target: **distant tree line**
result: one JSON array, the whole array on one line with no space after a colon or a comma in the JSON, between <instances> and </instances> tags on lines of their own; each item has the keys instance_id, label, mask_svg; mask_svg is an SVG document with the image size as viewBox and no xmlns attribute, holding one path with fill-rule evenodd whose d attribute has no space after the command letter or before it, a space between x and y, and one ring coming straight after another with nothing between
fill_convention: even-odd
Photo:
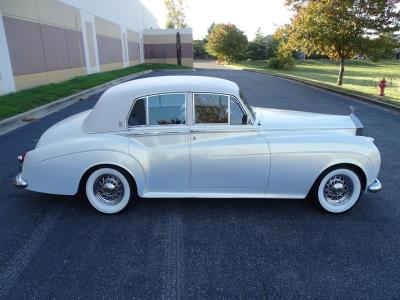
<instances>
[{"instance_id":1,"label":"distant tree line","mask_svg":"<svg viewBox=\"0 0 400 300\"><path fill-rule=\"evenodd\" d=\"M282 48L283 36L276 33L273 35L263 35L260 27L256 32L254 38L251 42L242 31L233 24L215 24L213 23L208 30L208 35L202 40L195 40L193 43L193 55L195 59L217 59L219 62L230 63L246 60L271 60L271 67L278 68L290 68L294 66L293 56L295 53Z\"/></svg>"},{"instance_id":2,"label":"distant tree line","mask_svg":"<svg viewBox=\"0 0 400 300\"><path fill-rule=\"evenodd\" d=\"M311 58L327 58L338 61L339 69L337 84L342 85L343 80L345 60L357 58L365 59L366 58L376 61L380 59L394 58L395 49L400 49L399 40L394 34L400 29L400 0L286 0L286 5L293 10L294 14L290 24L281 27L272 35L264 36L259 28L253 40L249 42L244 32L232 24L212 24L205 39L194 42L194 58L205 58L212 57L222 62L229 63L246 60L267 60L270 68L294 68L294 57L300 56Z\"/></svg>"},{"instance_id":3,"label":"distant tree line","mask_svg":"<svg viewBox=\"0 0 400 300\"><path fill-rule=\"evenodd\" d=\"M231 62L243 60L265 60L276 56L279 42L273 35L264 36L259 28L256 33L254 40L249 41L243 32L234 25L232 24L212 24L208 30L207 36L201 40L193 40L193 54L195 59L202 59L215 58L222 61Z\"/></svg>"}]
</instances>

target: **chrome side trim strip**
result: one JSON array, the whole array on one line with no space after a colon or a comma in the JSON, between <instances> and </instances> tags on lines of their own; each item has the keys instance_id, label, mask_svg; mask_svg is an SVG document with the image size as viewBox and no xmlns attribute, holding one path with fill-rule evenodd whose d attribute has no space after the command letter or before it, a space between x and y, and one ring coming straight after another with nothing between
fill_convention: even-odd
<instances>
[{"instance_id":1,"label":"chrome side trim strip","mask_svg":"<svg viewBox=\"0 0 400 300\"><path fill-rule=\"evenodd\" d=\"M224 130L218 129L198 129L190 130L190 133L223 133L246 132L255 132L258 130L256 129L247 129L247 128L242 130L236 129L228 129ZM246 126L248 125L243 125ZM233 126L235 126L234 124Z\"/></svg>"},{"instance_id":2,"label":"chrome side trim strip","mask_svg":"<svg viewBox=\"0 0 400 300\"><path fill-rule=\"evenodd\" d=\"M232 129L223 130L219 129L195 129L197 130L177 131L140 131L134 132L136 131L131 131L128 133L118 133L118 136L119 135L127 137L140 136L146 136L167 135L186 134L190 133L194 134L199 133L233 133L238 132L236 133L244 132L242 133L249 132L255 132L258 130L256 129L242 129L244 130Z\"/></svg>"},{"instance_id":3,"label":"chrome side trim strip","mask_svg":"<svg viewBox=\"0 0 400 300\"><path fill-rule=\"evenodd\" d=\"M119 134L119 135L127 137L140 136L148 136L167 135L186 134L190 133L188 132L190 131L143 131L139 132L135 132L123 133Z\"/></svg>"}]
</instances>

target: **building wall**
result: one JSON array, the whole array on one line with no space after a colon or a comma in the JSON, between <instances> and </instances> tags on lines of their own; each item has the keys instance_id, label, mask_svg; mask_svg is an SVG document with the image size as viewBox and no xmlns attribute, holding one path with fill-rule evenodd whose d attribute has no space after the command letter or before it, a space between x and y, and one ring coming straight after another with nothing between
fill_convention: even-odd
<instances>
[{"instance_id":1,"label":"building wall","mask_svg":"<svg viewBox=\"0 0 400 300\"><path fill-rule=\"evenodd\" d=\"M144 42L145 62L150 63L160 63L177 64L176 36L178 31L180 33L182 61L182 65L190 67L193 67L193 44L192 29L145 29L143 33L144 35Z\"/></svg>"},{"instance_id":2,"label":"building wall","mask_svg":"<svg viewBox=\"0 0 400 300\"><path fill-rule=\"evenodd\" d=\"M10 62L16 90L27 88L46 83L62 81L85 73L85 65L80 15L78 10L55 0L27 0L23 1L9 0L1 0L0 8L9 55Z\"/></svg>"},{"instance_id":3,"label":"building wall","mask_svg":"<svg viewBox=\"0 0 400 300\"><path fill-rule=\"evenodd\" d=\"M127 44L129 60L129 64L133 65L138 64L141 60L141 51L140 39L141 39L138 33L134 31L132 31L128 29L127 32Z\"/></svg>"},{"instance_id":4,"label":"building wall","mask_svg":"<svg viewBox=\"0 0 400 300\"><path fill-rule=\"evenodd\" d=\"M143 49L140 43L143 39L143 28L157 28L157 20L143 5L139 0L120 0L116 1L100 0L0 0L0 94L10 92L53 82L63 81L76 76L101 71L106 71L140 63L144 61Z\"/></svg>"},{"instance_id":5,"label":"building wall","mask_svg":"<svg viewBox=\"0 0 400 300\"><path fill-rule=\"evenodd\" d=\"M64 81L77 76L103 71L108 71L138 64L144 62L177 64L176 35L178 31L181 37L182 65L193 67L193 42L191 29L158 29L157 21L139 0L0 0L0 94L11 92L50 83Z\"/></svg>"},{"instance_id":6,"label":"building wall","mask_svg":"<svg viewBox=\"0 0 400 300\"><path fill-rule=\"evenodd\" d=\"M121 36L121 29L119 25L113 23L101 18L96 16L95 19L96 33L97 45L99 56L100 71L107 71L120 68L123 68L123 54Z\"/></svg>"}]
</instances>

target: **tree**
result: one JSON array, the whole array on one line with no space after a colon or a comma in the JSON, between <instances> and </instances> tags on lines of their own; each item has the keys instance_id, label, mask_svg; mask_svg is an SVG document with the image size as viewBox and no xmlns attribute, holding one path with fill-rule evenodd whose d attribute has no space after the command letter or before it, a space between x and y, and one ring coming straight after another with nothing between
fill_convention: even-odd
<instances>
[{"instance_id":1,"label":"tree","mask_svg":"<svg viewBox=\"0 0 400 300\"><path fill-rule=\"evenodd\" d=\"M210 30L210 32L207 37L206 51L212 56L216 57L217 59L225 62L230 63L237 60L245 48L247 44L247 38L244 33L240 30L233 24L215 24Z\"/></svg>"},{"instance_id":2,"label":"tree","mask_svg":"<svg viewBox=\"0 0 400 300\"><path fill-rule=\"evenodd\" d=\"M216 24L216 23L213 22L210 26L207 31L208 32L207 35L208 36L211 32ZM207 40L207 37L204 39Z\"/></svg>"},{"instance_id":3,"label":"tree","mask_svg":"<svg viewBox=\"0 0 400 300\"><path fill-rule=\"evenodd\" d=\"M263 34L262 33L261 28L258 28L256 32L255 37L253 41L254 42L258 44L265 45L265 38Z\"/></svg>"},{"instance_id":4,"label":"tree","mask_svg":"<svg viewBox=\"0 0 400 300\"><path fill-rule=\"evenodd\" d=\"M248 43L246 48L244 51L244 57L248 59L257 60L262 60L266 59L267 54L266 50L266 46L265 42L264 37L261 31L261 28L258 28L256 32L254 40Z\"/></svg>"},{"instance_id":5,"label":"tree","mask_svg":"<svg viewBox=\"0 0 400 300\"><path fill-rule=\"evenodd\" d=\"M266 47L266 53L267 59L274 57L278 54L277 53L279 42L274 36L275 35L268 35L264 37L264 39Z\"/></svg>"},{"instance_id":6,"label":"tree","mask_svg":"<svg viewBox=\"0 0 400 300\"><path fill-rule=\"evenodd\" d=\"M209 57L206 51L205 46L206 43L205 40L194 40L193 43L193 57L196 59L202 59L209 58Z\"/></svg>"},{"instance_id":7,"label":"tree","mask_svg":"<svg viewBox=\"0 0 400 300\"><path fill-rule=\"evenodd\" d=\"M261 44L254 41L248 43L244 53L245 58L255 60L262 60L266 59L267 54L266 50L266 46L262 44Z\"/></svg>"},{"instance_id":8,"label":"tree","mask_svg":"<svg viewBox=\"0 0 400 300\"><path fill-rule=\"evenodd\" d=\"M166 28L183 28L187 27L185 14L186 0L164 0L164 3L166 7L167 11L167 15Z\"/></svg>"},{"instance_id":9,"label":"tree","mask_svg":"<svg viewBox=\"0 0 400 300\"><path fill-rule=\"evenodd\" d=\"M383 59L391 59L394 55L395 49L400 48L400 42L396 40L393 33L383 33L379 37L371 38L368 44L369 48L364 48L360 54L368 56L371 60L376 61Z\"/></svg>"},{"instance_id":10,"label":"tree","mask_svg":"<svg viewBox=\"0 0 400 300\"><path fill-rule=\"evenodd\" d=\"M175 28L174 22L173 24L171 21L167 20L166 23L165 27L168 29L171 29Z\"/></svg>"},{"instance_id":11,"label":"tree","mask_svg":"<svg viewBox=\"0 0 400 300\"><path fill-rule=\"evenodd\" d=\"M398 0L286 0L286 5L290 6L294 10L295 14L290 25L287 29L288 39L288 45L291 49L303 51L309 56L314 53L324 55L339 62L339 71L337 84L342 86L344 71L344 66L345 60L353 57L361 53L367 49L372 52L382 47L381 43L374 42L372 37L377 36L386 32L395 32L399 27L400 14L396 6L400 1Z\"/></svg>"}]
</instances>

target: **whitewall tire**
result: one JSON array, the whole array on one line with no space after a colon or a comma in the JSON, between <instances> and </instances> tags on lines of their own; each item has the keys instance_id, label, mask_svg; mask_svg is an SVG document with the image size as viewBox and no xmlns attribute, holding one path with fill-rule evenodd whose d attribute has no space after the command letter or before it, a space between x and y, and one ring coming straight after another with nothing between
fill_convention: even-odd
<instances>
[{"instance_id":1,"label":"whitewall tire","mask_svg":"<svg viewBox=\"0 0 400 300\"><path fill-rule=\"evenodd\" d=\"M94 208L102 213L111 214L119 212L126 207L130 200L132 191L128 179L124 174L117 170L112 168L101 168L92 172L86 180L86 195L89 201Z\"/></svg>"},{"instance_id":2,"label":"whitewall tire","mask_svg":"<svg viewBox=\"0 0 400 300\"><path fill-rule=\"evenodd\" d=\"M342 213L352 208L356 204L360 197L362 192L362 183L357 173L350 169L344 168L337 168L326 173L319 181L316 187L314 195L315 199L321 208L326 211L332 213Z\"/></svg>"}]
</instances>

